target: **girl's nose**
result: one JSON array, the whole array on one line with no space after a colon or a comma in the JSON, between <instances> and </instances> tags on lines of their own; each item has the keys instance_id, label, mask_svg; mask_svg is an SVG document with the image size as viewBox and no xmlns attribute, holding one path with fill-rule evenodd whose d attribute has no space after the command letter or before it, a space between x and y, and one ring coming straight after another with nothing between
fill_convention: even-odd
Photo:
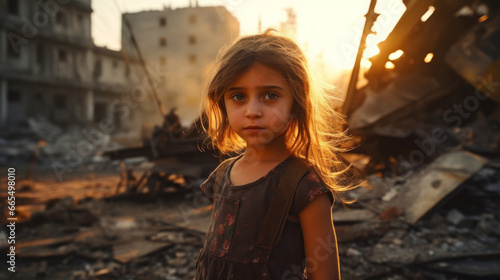
<instances>
[{"instance_id":1,"label":"girl's nose","mask_svg":"<svg viewBox=\"0 0 500 280\"><path fill-rule=\"evenodd\" d=\"M262 117L262 109L258 101L256 100L252 100L252 99L248 102L245 114L245 117L250 118L258 118Z\"/></svg>"}]
</instances>

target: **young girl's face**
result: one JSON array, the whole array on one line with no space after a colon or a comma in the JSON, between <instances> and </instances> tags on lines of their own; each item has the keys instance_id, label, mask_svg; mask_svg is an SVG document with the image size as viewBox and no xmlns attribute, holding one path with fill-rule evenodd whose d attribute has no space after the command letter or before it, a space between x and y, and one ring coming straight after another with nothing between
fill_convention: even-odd
<instances>
[{"instance_id":1,"label":"young girl's face","mask_svg":"<svg viewBox=\"0 0 500 280\"><path fill-rule=\"evenodd\" d=\"M235 81L228 86L228 90L224 94L224 99L226 111L231 129L237 134L250 146L263 148L272 144L285 145L283 137L279 137L284 131L291 116L291 111L294 100L291 90L284 76L279 72L256 61L252 66Z\"/></svg>"}]
</instances>

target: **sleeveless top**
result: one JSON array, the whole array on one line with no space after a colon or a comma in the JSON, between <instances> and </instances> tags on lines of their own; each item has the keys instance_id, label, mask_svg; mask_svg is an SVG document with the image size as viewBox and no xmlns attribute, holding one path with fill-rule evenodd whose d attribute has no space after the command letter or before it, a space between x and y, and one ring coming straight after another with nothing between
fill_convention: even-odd
<instances>
[{"instance_id":1,"label":"sleeveless top","mask_svg":"<svg viewBox=\"0 0 500 280\"><path fill-rule=\"evenodd\" d=\"M216 177L214 171L200 187L202 191L214 204L211 223L206 235L204 246L196 261L196 280L205 280L236 279L240 280L251 279L306 279L303 274L305 266L305 254L301 227L299 222L295 222L287 219L280 239L273 249L269 250L256 246L257 237L274 192L278 185L280 179L284 174L292 160L292 155L276 166L264 176L253 182L243 185L233 186L229 179L231 169L237 159L228 166L222 177L223 182L218 183L216 188ZM308 171L299 183L293 200L289 215L297 215L316 197L327 192L333 205L333 194L321 181L313 171Z\"/></svg>"}]
</instances>

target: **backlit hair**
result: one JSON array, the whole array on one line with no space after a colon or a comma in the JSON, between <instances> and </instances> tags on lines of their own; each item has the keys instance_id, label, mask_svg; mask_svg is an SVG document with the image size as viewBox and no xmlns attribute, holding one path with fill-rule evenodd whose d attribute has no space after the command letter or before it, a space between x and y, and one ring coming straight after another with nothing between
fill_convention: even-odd
<instances>
[{"instance_id":1,"label":"backlit hair","mask_svg":"<svg viewBox=\"0 0 500 280\"><path fill-rule=\"evenodd\" d=\"M348 138L342 130L343 117L333 109L332 98L316 81L310 71L306 57L297 44L290 39L276 34L273 30L268 30L261 34L242 37L238 39L224 51L220 53L211 78L208 82L204 91L204 108L203 116L205 120L203 128L207 134L209 143L217 148L224 154L238 152L242 152L245 147L245 142L230 127L225 108L224 94L228 86L249 69L254 63L258 62L279 72L285 77L292 92L294 99L292 110L292 117L285 132L287 148L291 151L293 155L303 160L314 169L324 183L332 189L336 196L351 187L339 183L339 176L346 170L339 158L338 153L345 150L340 147Z\"/></svg>"}]
</instances>

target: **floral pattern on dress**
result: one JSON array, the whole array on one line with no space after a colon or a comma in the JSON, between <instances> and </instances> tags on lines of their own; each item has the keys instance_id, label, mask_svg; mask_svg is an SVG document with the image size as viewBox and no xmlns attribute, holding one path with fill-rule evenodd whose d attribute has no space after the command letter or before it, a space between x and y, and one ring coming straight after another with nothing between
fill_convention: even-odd
<instances>
[{"instance_id":1,"label":"floral pattern on dress","mask_svg":"<svg viewBox=\"0 0 500 280\"><path fill-rule=\"evenodd\" d=\"M313 187L315 188L311 188L308 192L308 196L307 196L310 202L319 195L325 192L320 188L318 187Z\"/></svg>"},{"instance_id":2,"label":"floral pattern on dress","mask_svg":"<svg viewBox=\"0 0 500 280\"><path fill-rule=\"evenodd\" d=\"M308 176L308 180L318 183L320 183L320 180L317 174L312 172L309 172Z\"/></svg>"},{"instance_id":3,"label":"floral pattern on dress","mask_svg":"<svg viewBox=\"0 0 500 280\"><path fill-rule=\"evenodd\" d=\"M235 221L239 205L239 201L234 199L225 197L219 194L216 194L214 202L213 222L212 226L207 233L207 238L208 246L210 253L218 257L222 257L226 255L230 249L235 226Z\"/></svg>"}]
</instances>

